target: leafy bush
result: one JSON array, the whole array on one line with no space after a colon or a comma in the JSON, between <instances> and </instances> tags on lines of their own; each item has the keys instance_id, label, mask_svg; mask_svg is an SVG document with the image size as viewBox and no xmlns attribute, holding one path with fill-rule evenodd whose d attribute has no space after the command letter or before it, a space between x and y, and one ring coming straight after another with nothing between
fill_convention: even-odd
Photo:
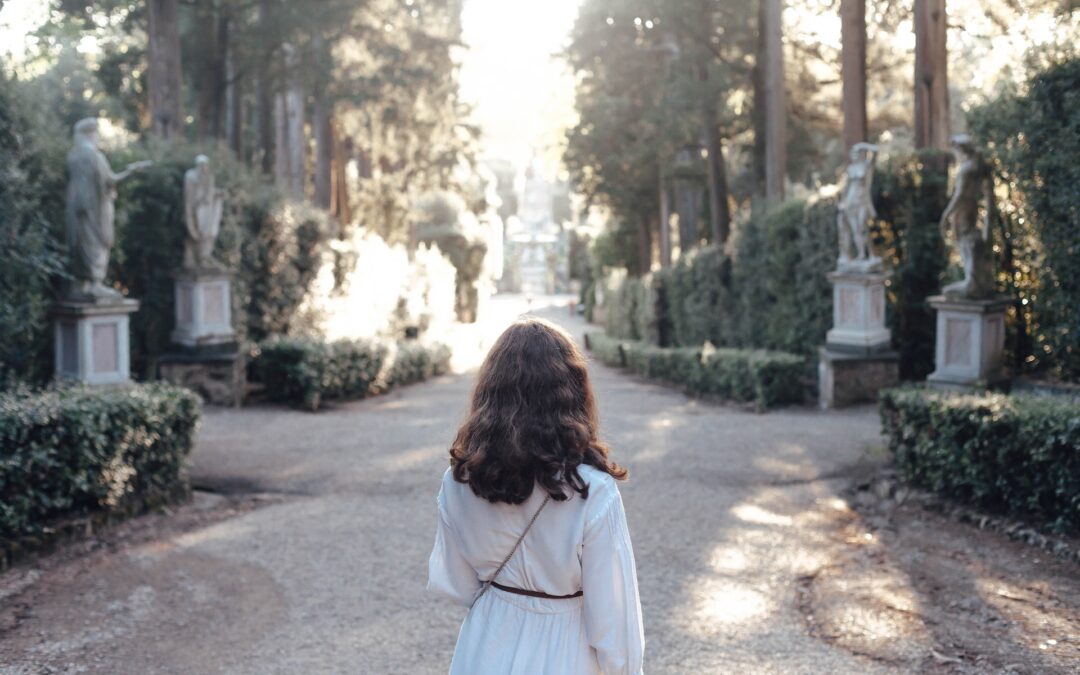
<instances>
[{"instance_id":1,"label":"leafy bush","mask_svg":"<svg viewBox=\"0 0 1080 675\"><path fill-rule=\"evenodd\" d=\"M0 388L9 380L44 381L51 373L51 328L47 312L53 298L52 281L64 271L64 257L58 234L63 225L64 165L63 138L52 129L44 128L26 103L24 87L0 73Z\"/></svg>"},{"instance_id":2,"label":"leafy bush","mask_svg":"<svg viewBox=\"0 0 1080 675\"><path fill-rule=\"evenodd\" d=\"M880 407L884 430L897 465L911 483L1011 516L1043 521L1061 533L1080 531L1080 405L1062 400L1022 395L985 394L963 395L917 388L905 388L883 392Z\"/></svg>"},{"instance_id":3,"label":"leafy bush","mask_svg":"<svg viewBox=\"0 0 1080 675\"><path fill-rule=\"evenodd\" d=\"M798 355L764 350L718 349L707 343L704 347L664 348L640 341L617 340L602 333L589 333L586 338L587 347L607 366L627 367L646 378L660 380L682 386L688 393L713 396L727 400L749 403L762 410L786 404L802 402L807 387L805 381L806 359Z\"/></svg>"},{"instance_id":4,"label":"leafy bush","mask_svg":"<svg viewBox=\"0 0 1080 675\"><path fill-rule=\"evenodd\" d=\"M1027 254L1014 260L1007 259L1003 271L1014 279L1031 276L1036 283L1022 290L1021 319L1030 325L1032 344L1027 344L1029 367L1050 366L1063 378L1080 382L1080 264L1076 264L1080 246L1080 168L1076 160L1080 155L1080 57L1056 63L1031 78L1022 94L1008 93L969 115L974 135L988 145L988 156L998 177L999 216L1006 222L1005 253ZM1021 239L1031 231L1040 244L1025 251Z\"/></svg>"},{"instance_id":5,"label":"leafy bush","mask_svg":"<svg viewBox=\"0 0 1080 675\"><path fill-rule=\"evenodd\" d=\"M188 490L185 462L192 448L200 410L199 397L185 390L157 384L114 389L59 388L42 391L14 390L0 396L0 538L12 540L41 533L53 518L65 515L124 509L136 502L161 502Z\"/></svg>"},{"instance_id":6,"label":"leafy bush","mask_svg":"<svg viewBox=\"0 0 1080 675\"><path fill-rule=\"evenodd\" d=\"M277 402L299 405L313 411L317 410L323 401L334 399L357 399L380 393L391 387L418 381L448 371L450 352L446 345L427 345L419 343L401 343L393 347L374 340L341 340L326 342L318 339L274 337L261 342L251 364L252 379L263 384L267 399Z\"/></svg>"},{"instance_id":7,"label":"leafy bush","mask_svg":"<svg viewBox=\"0 0 1080 675\"><path fill-rule=\"evenodd\" d=\"M448 346L441 344L428 345L415 342L399 342L391 355L389 369L385 376L385 385L390 388L425 380L449 371L451 352Z\"/></svg>"}]
</instances>

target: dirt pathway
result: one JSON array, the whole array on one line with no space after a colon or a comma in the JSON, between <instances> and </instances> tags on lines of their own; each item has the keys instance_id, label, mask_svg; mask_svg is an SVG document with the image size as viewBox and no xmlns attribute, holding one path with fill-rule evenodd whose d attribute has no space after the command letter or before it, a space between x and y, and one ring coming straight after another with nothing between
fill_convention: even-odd
<instances>
[{"instance_id":1,"label":"dirt pathway","mask_svg":"<svg viewBox=\"0 0 1080 675\"><path fill-rule=\"evenodd\" d=\"M463 610L428 598L423 589L434 524L434 494L445 462L445 449L464 410L471 376L455 374L373 399L330 408L315 415L278 408L208 411L193 460L196 484L229 496L208 505L206 497L171 518L156 516L123 527L84 555L63 555L0 577L0 673L445 673ZM594 369L607 436L633 477L623 491L638 560L647 639L648 673L847 673L910 672L938 647L945 656L956 655L918 625L886 616L873 625L898 654L894 659L837 639L832 624L847 621L841 608L829 616L828 630L813 615L815 605L844 592L826 588L832 573L853 554L844 527L861 536L861 521L842 498L851 470L866 461L866 449L880 444L877 417L872 409L825 414L806 408L758 414L696 402L671 389L641 382L598 365ZM549 314L579 333L584 325L561 312ZM1018 651L1035 648L1018 641Z\"/></svg>"}]
</instances>

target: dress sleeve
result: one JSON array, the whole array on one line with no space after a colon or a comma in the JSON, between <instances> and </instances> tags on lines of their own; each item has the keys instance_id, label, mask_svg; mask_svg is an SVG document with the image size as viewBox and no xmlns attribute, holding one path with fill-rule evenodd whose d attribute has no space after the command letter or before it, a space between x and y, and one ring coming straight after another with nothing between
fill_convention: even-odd
<instances>
[{"instance_id":1,"label":"dress sleeve","mask_svg":"<svg viewBox=\"0 0 1080 675\"><path fill-rule=\"evenodd\" d=\"M437 526L435 542L429 561L429 575L427 587L429 591L447 598L458 604L466 606L471 604L481 585L476 572L463 556L456 537L449 524L441 489L437 500L438 506Z\"/></svg>"},{"instance_id":2,"label":"dress sleeve","mask_svg":"<svg viewBox=\"0 0 1080 675\"><path fill-rule=\"evenodd\" d=\"M621 497L613 485L614 494L610 495L596 494L596 498L607 498L608 503L586 524L582 555L582 583L586 631L590 645L596 650L601 672L607 675L637 675L642 672L644 644L642 616L637 584L636 567Z\"/></svg>"}]
</instances>

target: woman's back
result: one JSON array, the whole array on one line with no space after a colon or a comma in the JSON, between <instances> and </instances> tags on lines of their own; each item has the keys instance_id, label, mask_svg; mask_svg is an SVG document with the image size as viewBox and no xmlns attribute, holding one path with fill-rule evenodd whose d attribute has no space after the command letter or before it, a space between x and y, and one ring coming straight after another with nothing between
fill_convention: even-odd
<instances>
[{"instance_id":1,"label":"woman's back","mask_svg":"<svg viewBox=\"0 0 1080 675\"><path fill-rule=\"evenodd\" d=\"M439 493L437 537L429 563L429 589L470 608L458 638L450 672L464 675L552 675L633 674L642 672L643 635L635 565L617 480L625 480L628 472L609 458L610 450L600 437L597 408L585 359L568 334L546 321L528 318L515 322L496 341L480 369L469 412L450 448L450 468L444 475Z\"/></svg>"}]
</instances>

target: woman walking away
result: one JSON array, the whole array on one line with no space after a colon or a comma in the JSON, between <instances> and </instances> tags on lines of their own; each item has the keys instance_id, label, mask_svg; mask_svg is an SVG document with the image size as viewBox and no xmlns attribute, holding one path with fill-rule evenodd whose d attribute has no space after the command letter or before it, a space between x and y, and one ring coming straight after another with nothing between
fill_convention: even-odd
<instances>
[{"instance_id":1,"label":"woman walking away","mask_svg":"<svg viewBox=\"0 0 1080 675\"><path fill-rule=\"evenodd\" d=\"M598 415L585 361L569 335L548 322L529 318L515 323L500 336L481 367L468 415L450 450L450 464L439 493L437 534L429 565L428 589L470 608L461 628L450 670L451 675L630 675L642 673L643 633L634 557L616 480L626 479L627 472L608 459L609 450L598 438Z\"/></svg>"}]
</instances>

